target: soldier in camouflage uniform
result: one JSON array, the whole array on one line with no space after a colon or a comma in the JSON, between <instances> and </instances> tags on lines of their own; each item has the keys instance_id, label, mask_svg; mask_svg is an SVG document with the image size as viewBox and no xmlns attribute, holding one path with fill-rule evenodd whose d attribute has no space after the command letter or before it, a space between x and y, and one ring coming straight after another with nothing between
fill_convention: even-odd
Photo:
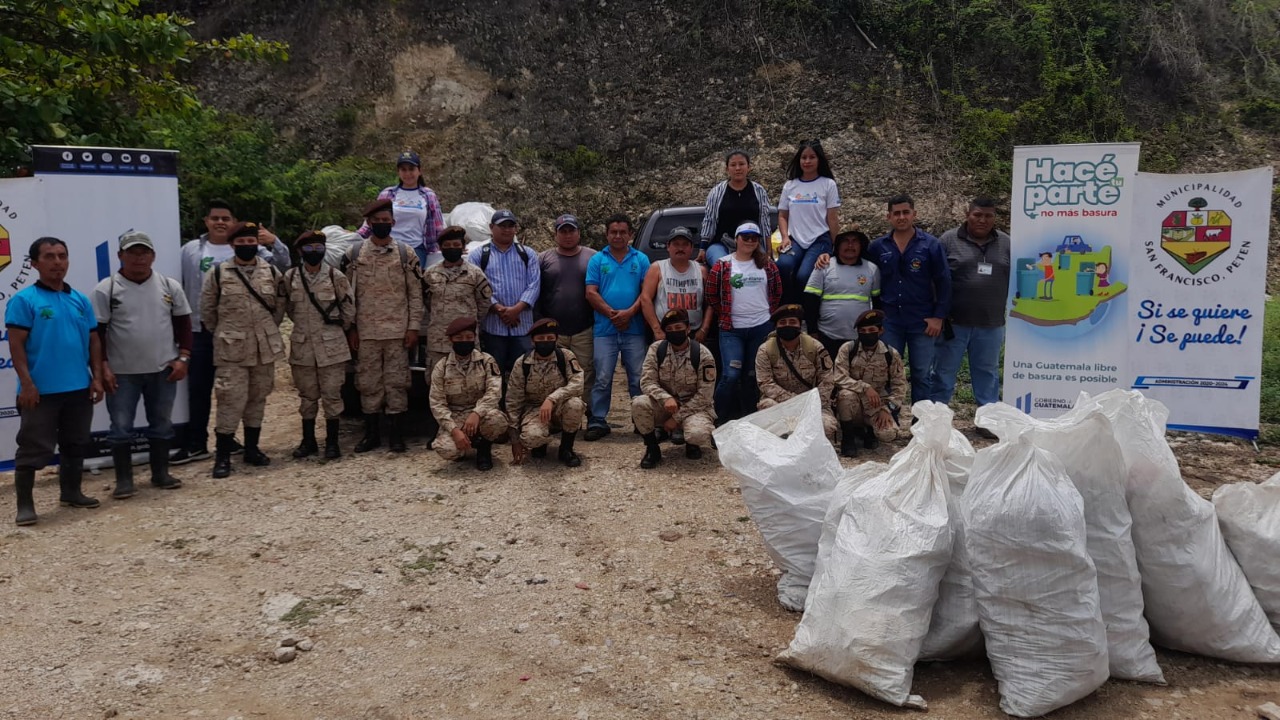
<instances>
[{"instance_id":1,"label":"soldier in camouflage uniform","mask_svg":"<svg viewBox=\"0 0 1280 720\"><path fill-rule=\"evenodd\" d=\"M835 363L836 401L842 436L842 454L849 457L857 456L856 435L862 433L865 448L874 449L880 441L891 442L901 436L909 436L911 421L910 405L903 405L907 389L904 366L900 354L879 340L883 332L884 312L874 309L862 313L856 322L858 340L846 343L840 348Z\"/></svg>"},{"instance_id":2,"label":"soldier in camouflage uniform","mask_svg":"<svg viewBox=\"0 0 1280 720\"><path fill-rule=\"evenodd\" d=\"M492 442L502 436L508 429L507 417L499 409L502 390L501 372L495 358L475 348L477 322L473 316L454 319L445 330L451 342L451 353L433 368L429 394L431 410L441 428L432 446L444 460L459 460L473 445L476 450L476 468L483 471L492 469Z\"/></svg>"},{"instance_id":3,"label":"soldier in camouflage uniform","mask_svg":"<svg viewBox=\"0 0 1280 720\"><path fill-rule=\"evenodd\" d=\"M258 256L258 227L253 223L240 223L228 234L236 256L214 268L205 276L200 303L202 325L214 335L215 393L217 400L216 451L212 477L223 478L230 476L234 434L243 419L244 431L244 461L250 465L265 466L271 461L258 447L266 400L273 387L275 362L285 359L284 343L278 327L287 306L281 273Z\"/></svg>"},{"instance_id":4,"label":"soldier in camouflage uniform","mask_svg":"<svg viewBox=\"0 0 1280 720\"><path fill-rule=\"evenodd\" d=\"M558 459L569 468L581 466L581 459L573 450L575 435L583 419L585 405L581 398L584 382L584 371L572 351L557 347L559 322L551 318L544 318L534 323L529 333L534 349L517 361L509 377L506 399L506 407L512 426L519 432L512 437L513 464L523 464L527 448L532 448L532 457L544 458L553 427L560 427L561 435Z\"/></svg>"},{"instance_id":5,"label":"soldier in camouflage uniform","mask_svg":"<svg viewBox=\"0 0 1280 720\"><path fill-rule=\"evenodd\" d=\"M357 354L356 383L366 421L365 435L354 448L357 454L381 447L379 412L386 411L389 434L389 449L393 452L405 452L400 416L408 409L407 393L410 383L408 352L416 349L423 315L421 279L417 254L410 248L390 237L394 219L391 199L384 199L370 204L363 213L371 229L370 239L352 245L344 257L343 268L350 282L356 305L355 325L348 334L351 347Z\"/></svg>"},{"instance_id":6,"label":"soldier in camouflage uniform","mask_svg":"<svg viewBox=\"0 0 1280 720\"><path fill-rule=\"evenodd\" d=\"M666 339L653 343L648 349L642 366L641 379L642 394L632 399L632 419L637 432L644 438L646 450L639 467L646 469L654 468L662 459L656 430L659 426L671 434L683 431L686 458L697 459L702 457L701 446L709 442L714 425L713 393L717 378L715 359L709 349L690 339L688 313L682 309L667 311L660 321Z\"/></svg>"},{"instance_id":7,"label":"soldier in camouflage uniform","mask_svg":"<svg viewBox=\"0 0 1280 720\"><path fill-rule=\"evenodd\" d=\"M758 410L771 407L817 387L821 399L824 430L829 440L834 444L837 423L832 407L834 385L833 364L828 352L820 342L802 331L801 327L804 311L800 304L788 304L780 307L771 318L775 325L775 332L760 346L755 359L755 366L761 397L757 405Z\"/></svg>"},{"instance_id":8,"label":"soldier in camouflage uniform","mask_svg":"<svg viewBox=\"0 0 1280 720\"><path fill-rule=\"evenodd\" d=\"M454 318L471 316L479 322L488 314L491 303L492 289L484 272L479 267L465 261L463 257L467 231L458 226L451 226L444 229L439 238L439 244L444 260L424 272L428 318L426 325L426 342L428 354L427 369L431 369L450 352L450 344L445 328Z\"/></svg>"},{"instance_id":9,"label":"soldier in camouflage uniform","mask_svg":"<svg viewBox=\"0 0 1280 720\"><path fill-rule=\"evenodd\" d=\"M338 441L340 416L343 411L342 386L345 380L347 362L351 356L346 334L354 318L354 303L347 278L324 263L326 239L323 233L308 230L294 241L303 263L286 271L284 281L287 296L286 311L293 322L289 361L295 386L299 394L303 437L292 457L300 459L319 453L315 429L321 399L326 417L325 459L335 459L341 456Z\"/></svg>"}]
</instances>

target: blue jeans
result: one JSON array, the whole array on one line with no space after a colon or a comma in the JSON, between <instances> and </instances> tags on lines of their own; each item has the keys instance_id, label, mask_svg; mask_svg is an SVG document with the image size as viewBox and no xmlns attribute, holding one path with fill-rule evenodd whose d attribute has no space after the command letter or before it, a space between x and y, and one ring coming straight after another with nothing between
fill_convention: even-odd
<instances>
[{"instance_id":1,"label":"blue jeans","mask_svg":"<svg viewBox=\"0 0 1280 720\"><path fill-rule=\"evenodd\" d=\"M758 350L773 329L770 322L749 328L721 329L719 338L721 369L718 382L714 391L714 403L718 424L755 412L759 393L755 371L755 361Z\"/></svg>"},{"instance_id":2,"label":"blue jeans","mask_svg":"<svg viewBox=\"0 0 1280 720\"><path fill-rule=\"evenodd\" d=\"M167 380L168 370L158 372L141 374L121 374L116 376L118 388L115 392L106 396L106 404L110 417L109 441L113 444L126 444L132 439L139 398L143 401L149 425L144 435L150 439L171 439L174 435L171 419L172 410L176 396L177 384Z\"/></svg>"},{"instance_id":3,"label":"blue jeans","mask_svg":"<svg viewBox=\"0 0 1280 720\"><path fill-rule=\"evenodd\" d=\"M644 334L616 334L606 336L594 335L593 340L593 362L595 378L591 393L588 427L608 427L607 418L611 405L614 373L620 355L627 377L629 395L633 398L641 394L640 379L647 348Z\"/></svg>"},{"instance_id":4,"label":"blue jeans","mask_svg":"<svg viewBox=\"0 0 1280 720\"><path fill-rule=\"evenodd\" d=\"M931 380L938 339L925 334L926 325L923 317L904 317L890 307L886 312L882 341L903 355L908 368L911 391L911 403L931 399Z\"/></svg>"},{"instance_id":5,"label":"blue jeans","mask_svg":"<svg viewBox=\"0 0 1280 720\"><path fill-rule=\"evenodd\" d=\"M1005 327L982 327L953 325L954 337L950 340L939 339L931 382L931 400L948 405L952 398L957 380L957 376L964 354L968 354L972 388L978 406L995 403L1000 400L1000 374L999 361L1005 335Z\"/></svg>"},{"instance_id":6,"label":"blue jeans","mask_svg":"<svg viewBox=\"0 0 1280 720\"><path fill-rule=\"evenodd\" d=\"M823 233L806 249L800 247L793 239L787 250L779 255L777 263L783 285L783 303L801 303L804 289L813 271L818 258L822 254L831 254L833 247L830 233Z\"/></svg>"},{"instance_id":7,"label":"blue jeans","mask_svg":"<svg viewBox=\"0 0 1280 720\"><path fill-rule=\"evenodd\" d=\"M480 340L481 350L494 357L502 372L504 379L510 372L517 360L532 349L531 339L526 335L507 336L495 335L482 331Z\"/></svg>"},{"instance_id":8,"label":"blue jeans","mask_svg":"<svg viewBox=\"0 0 1280 720\"><path fill-rule=\"evenodd\" d=\"M717 241L710 244L706 250L706 265L709 267L713 266L716 262L730 253L729 249L722 243Z\"/></svg>"}]
</instances>

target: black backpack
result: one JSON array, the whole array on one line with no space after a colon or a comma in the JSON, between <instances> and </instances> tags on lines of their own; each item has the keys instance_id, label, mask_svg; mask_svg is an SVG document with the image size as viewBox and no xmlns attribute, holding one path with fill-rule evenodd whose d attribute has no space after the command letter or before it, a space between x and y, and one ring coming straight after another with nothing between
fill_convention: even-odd
<instances>
[{"instance_id":1,"label":"black backpack","mask_svg":"<svg viewBox=\"0 0 1280 720\"><path fill-rule=\"evenodd\" d=\"M556 364L563 381L568 383L567 372L567 365L565 356L561 348L557 347L555 349ZM531 351L525 354L521 362L524 379L527 382L531 369L531 364L530 360L535 353Z\"/></svg>"},{"instance_id":2,"label":"black backpack","mask_svg":"<svg viewBox=\"0 0 1280 720\"><path fill-rule=\"evenodd\" d=\"M482 271L486 270L490 260L492 242L482 245L479 266ZM515 241L514 245L523 262L527 267L530 257L524 246Z\"/></svg>"},{"instance_id":3,"label":"black backpack","mask_svg":"<svg viewBox=\"0 0 1280 720\"><path fill-rule=\"evenodd\" d=\"M700 364L700 359L701 345L692 339L690 341L690 359L693 367L696 371ZM658 365L661 366L665 361L668 351L669 341L664 339L660 343L656 351Z\"/></svg>"}]
</instances>

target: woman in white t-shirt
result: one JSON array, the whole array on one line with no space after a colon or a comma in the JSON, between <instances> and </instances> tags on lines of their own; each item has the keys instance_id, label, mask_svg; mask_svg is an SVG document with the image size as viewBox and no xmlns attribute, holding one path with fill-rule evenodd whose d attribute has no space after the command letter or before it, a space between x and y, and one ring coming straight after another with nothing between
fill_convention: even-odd
<instances>
[{"instance_id":1,"label":"woman in white t-shirt","mask_svg":"<svg viewBox=\"0 0 1280 720\"><path fill-rule=\"evenodd\" d=\"M761 230L756 223L743 223L736 230L736 248L733 254L723 257L711 268L706 281L705 299L719 319L720 373L714 396L717 425L755 411L759 392L755 371L755 358L758 350L772 329L770 318L782 298L782 284L778 266L763 252Z\"/></svg>"},{"instance_id":2,"label":"woman in white t-shirt","mask_svg":"<svg viewBox=\"0 0 1280 720\"><path fill-rule=\"evenodd\" d=\"M443 257L439 249L438 238L444 227L442 212L436 194L426 186L421 171L419 154L406 150L397 157L398 184L385 188L379 193L377 200L388 199L392 201L394 221L390 231L391 237L413 249L418 256L420 265L423 270L442 261ZM358 231L361 236L367 238L373 230L367 222Z\"/></svg>"},{"instance_id":3,"label":"woman in white t-shirt","mask_svg":"<svg viewBox=\"0 0 1280 720\"><path fill-rule=\"evenodd\" d=\"M804 288L819 256L831 254L833 237L838 234L840 197L828 160L818 139L801 142L789 165L778 208L778 223L781 240L777 264L782 274L785 303L800 303Z\"/></svg>"}]
</instances>

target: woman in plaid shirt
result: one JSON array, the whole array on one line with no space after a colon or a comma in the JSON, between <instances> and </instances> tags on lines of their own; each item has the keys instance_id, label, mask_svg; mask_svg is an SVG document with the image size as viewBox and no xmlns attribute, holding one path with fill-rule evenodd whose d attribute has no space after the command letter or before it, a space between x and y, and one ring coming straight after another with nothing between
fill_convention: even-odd
<instances>
[{"instance_id":1,"label":"woman in plaid shirt","mask_svg":"<svg viewBox=\"0 0 1280 720\"><path fill-rule=\"evenodd\" d=\"M770 318L782 298L782 279L777 266L761 248L762 235L760 227L748 221L736 229L737 248L733 254L724 257L714 264L708 274L705 295L708 303L719 317L721 370L714 396L717 423L723 423L754 411L759 394L754 371L756 353L772 329Z\"/></svg>"}]
</instances>

